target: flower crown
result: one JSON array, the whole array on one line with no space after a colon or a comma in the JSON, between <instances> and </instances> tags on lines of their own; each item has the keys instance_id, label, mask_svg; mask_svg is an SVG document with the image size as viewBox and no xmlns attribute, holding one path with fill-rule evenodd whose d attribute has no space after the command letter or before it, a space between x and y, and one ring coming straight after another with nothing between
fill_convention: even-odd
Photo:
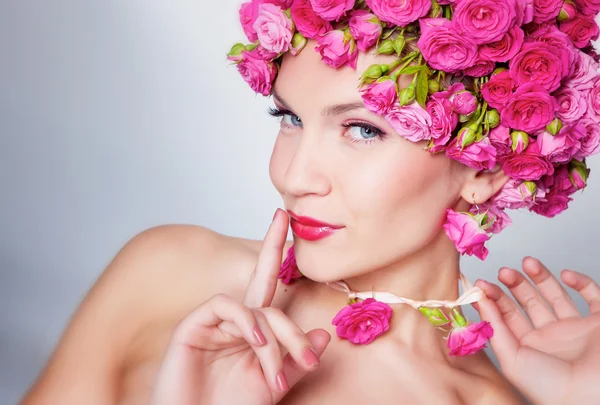
<instances>
[{"instance_id":1,"label":"flower crown","mask_svg":"<svg viewBox=\"0 0 600 405\"><path fill-rule=\"evenodd\" d=\"M314 39L323 61L335 69L347 65L356 70L358 51L396 56L392 63L370 65L361 77L359 86L366 108L385 118L398 134L413 142L426 141L429 153L445 153L448 157L480 171L490 170L499 165L511 180L491 199L478 205L474 200L469 212L448 211L444 229L461 254L476 255L483 261L488 253L485 242L512 222L504 210L524 208L547 217L553 217L566 209L573 193L586 187L589 172L585 158L600 151L600 58L591 45L600 34L595 18L600 10L600 0L407 0L399 2L384 0L252 0L241 5L240 21L250 44L237 43L227 55L254 91L265 96L270 96L283 54L297 55L307 45L307 39ZM397 80L401 74L415 76L408 87L399 90Z\"/></svg>"}]
</instances>

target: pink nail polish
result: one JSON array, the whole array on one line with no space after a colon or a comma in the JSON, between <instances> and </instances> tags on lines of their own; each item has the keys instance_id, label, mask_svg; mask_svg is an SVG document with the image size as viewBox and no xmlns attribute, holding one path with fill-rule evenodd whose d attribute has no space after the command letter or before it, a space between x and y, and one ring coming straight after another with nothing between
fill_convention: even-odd
<instances>
[{"instance_id":1,"label":"pink nail polish","mask_svg":"<svg viewBox=\"0 0 600 405\"><path fill-rule=\"evenodd\" d=\"M276 378L276 383L278 388L282 391L287 391L289 388L287 380L283 371L282 369L277 375Z\"/></svg>"},{"instance_id":2,"label":"pink nail polish","mask_svg":"<svg viewBox=\"0 0 600 405\"><path fill-rule=\"evenodd\" d=\"M275 212L273 217L273 221L274 221L277 215L280 210L279 207Z\"/></svg>"},{"instance_id":3,"label":"pink nail polish","mask_svg":"<svg viewBox=\"0 0 600 405\"><path fill-rule=\"evenodd\" d=\"M310 348L306 348L303 353L303 358L307 365L312 367L318 365L320 362L318 357L314 351Z\"/></svg>"},{"instance_id":4,"label":"pink nail polish","mask_svg":"<svg viewBox=\"0 0 600 405\"><path fill-rule=\"evenodd\" d=\"M261 345L261 346L267 343L265 337L258 327L259 326L255 326L253 330L253 333L255 338L259 345Z\"/></svg>"}]
</instances>

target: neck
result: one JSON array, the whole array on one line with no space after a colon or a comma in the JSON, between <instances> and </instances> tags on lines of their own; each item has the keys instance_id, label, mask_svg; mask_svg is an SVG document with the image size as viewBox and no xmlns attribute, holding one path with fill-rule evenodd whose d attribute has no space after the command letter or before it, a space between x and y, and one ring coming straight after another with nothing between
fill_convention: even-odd
<instances>
[{"instance_id":1,"label":"neck","mask_svg":"<svg viewBox=\"0 0 600 405\"><path fill-rule=\"evenodd\" d=\"M441 234L424 248L412 255L402 259L388 266L357 276L344 280L353 291L372 291L389 292L398 296L420 301L432 299L437 300L453 300L458 298L459 291L458 287L460 273L459 256L451 242Z\"/></svg>"},{"instance_id":2,"label":"neck","mask_svg":"<svg viewBox=\"0 0 600 405\"><path fill-rule=\"evenodd\" d=\"M392 293L398 296L418 301L433 300L456 300L459 296L459 281L460 277L459 256L450 240L441 234L427 246L411 256L398 261L384 268L378 269L362 275L343 280L351 290L359 292L375 291ZM389 331L379 338L379 342L386 342L410 349L414 353L419 353L428 358L448 359L446 344L444 338L447 334L435 328L420 312L405 304L391 304L394 312ZM340 292L324 285L320 288L323 295L329 297L328 301L339 310L340 301L345 300Z\"/></svg>"}]
</instances>

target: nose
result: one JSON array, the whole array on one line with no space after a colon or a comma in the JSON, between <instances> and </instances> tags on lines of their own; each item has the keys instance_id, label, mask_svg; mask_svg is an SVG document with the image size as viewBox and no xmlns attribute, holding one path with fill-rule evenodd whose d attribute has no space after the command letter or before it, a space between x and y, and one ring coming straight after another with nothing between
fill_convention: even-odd
<instances>
[{"instance_id":1,"label":"nose","mask_svg":"<svg viewBox=\"0 0 600 405\"><path fill-rule=\"evenodd\" d=\"M284 189L286 193L297 197L309 195L325 196L331 192L331 183L327 168L328 164L326 157L326 148L319 136L311 135L306 127L303 132L302 137L296 145L296 149L288 166L284 178Z\"/></svg>"}]
</instances>

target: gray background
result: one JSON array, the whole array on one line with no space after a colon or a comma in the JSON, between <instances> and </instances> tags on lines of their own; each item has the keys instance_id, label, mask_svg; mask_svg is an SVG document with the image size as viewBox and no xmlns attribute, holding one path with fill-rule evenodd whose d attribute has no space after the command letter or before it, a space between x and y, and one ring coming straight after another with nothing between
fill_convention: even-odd
<instances>
[{"instance_id":1,"label":"gray background","mask_svg":"<svg viewBox=\"0 0 600 405\"><path fill-rule=\"evenodd\" d=\"M152 0L54 1L2 0L0 10L0 404L15 403L43 365L73 311L101 271L129 238L146 228L163 223L192 223L205 225L223 233L261 239L280 200L268 178L268 160L278 124L265 113L270 101L256 95L245 85L234 67L228 67L224 56L232 44L243 39L237 18L239 0L218 1L182 0L175 2ZM514 225L492 240L489 259L484 262L469 258L464 260L465 273L472 279L482 277L495 281L495 273L501 265L518 266L523 255L535 255L557 272L569 266L600 279L598 238L600 189L600 157L588 160L593 172L588 189L573 202L570 209L552 221L529 213L513 214ZM586 312L582 299L574 297Z\"/></svg>"}]
</instances>

